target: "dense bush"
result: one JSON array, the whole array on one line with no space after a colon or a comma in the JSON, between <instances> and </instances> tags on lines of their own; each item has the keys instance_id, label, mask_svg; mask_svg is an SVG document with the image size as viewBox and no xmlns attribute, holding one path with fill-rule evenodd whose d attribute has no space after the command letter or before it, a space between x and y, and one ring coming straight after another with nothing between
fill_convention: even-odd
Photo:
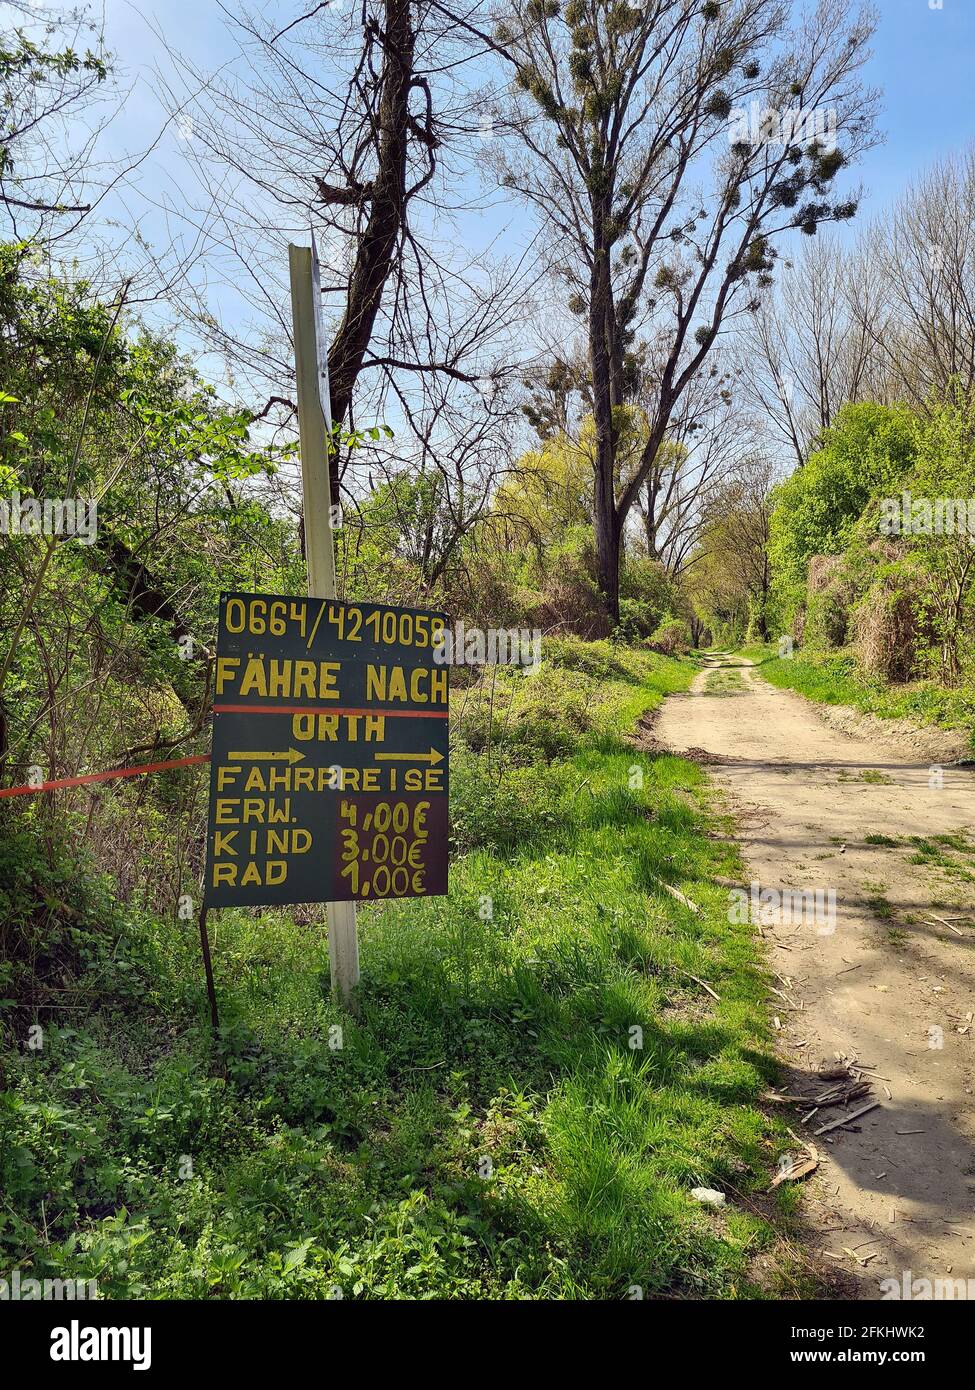
<instances>
[{"instance_id":1,"label":"dense bush","mask_svg":"<svg viewBox=\"0 0 975 1390\"><path fill-rule=\"evenodd\" d=\"M852 645L861 670L870 678L899 683L926 676L951 686L975 680L975 638L972 619L973 570L970 537L966 524L939 518L938 508L965 508L975 495L975 410L960 387L953 387L915 416L904 407L846 406L808 464L779 489L772 524L771 553L777 565L777 590L796 634L811 653ZM807 585L805 596L798 589L804 565Z\"/></svg>"},{"instance_id":2,"label":"dense bush","mask_svg":"<svg viewBox=\"0 0 975 1390\"><path fill-rule=\"evenodd\" d=\"M681 618L665 617L650 637L649 644L653 650L667 656L671 656L685 653L691 647L691 636L689 624Z\"/></svg>"},{"instance_id":3,"label":"dense bush","mask_svg":"<svg viewBox=\"0 0 975 1390\"><path fill-rule=\"evenodd\" d=\"M557 765L551 767L535 762L522 766L508 766L492 773L484 759L462 742L452 750L450 777L450 829L452 849L459 854L483 847L502 852L527 844L537 837L550 835L563 817L563 798L568 792L572 776Z\"/></svg>"},{"instance_id":4,"label":"dense bush","mask_svg":"<svg viewBox=\"0 0 975 1390\"><path fill-rule=\"evenodd\" d=\"M906 407L864 403L844 406L822 438L820 448L774 494L769 547L774 573L773 588L785 622L790 622L806 597L809 561L815 556L839 554L850 543L856 524L873 496L894 494L912 466L916 450L915 419Z\"/></svg>"},{"instance_id":5,"label":"dense bush","mask_svg":"<svg viewBox=\"0 0 975 1390\"><path fill-rule=\"evenodd\" d=\"M639 681L645 673L645 662L642 668L639 655L626 646L605 641L587 642L570 635L544 639L544 659L555 667L583 672L599 680L619 679Z\"/></svg>"}]
</instances>

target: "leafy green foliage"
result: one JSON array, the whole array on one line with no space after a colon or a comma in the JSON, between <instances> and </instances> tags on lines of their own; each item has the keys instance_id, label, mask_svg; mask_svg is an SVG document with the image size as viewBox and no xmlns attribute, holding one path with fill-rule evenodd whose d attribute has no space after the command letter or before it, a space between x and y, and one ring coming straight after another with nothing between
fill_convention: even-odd
<instances>
[{"instance_id":1,"label":"leafy green foliage","mask_svg":"<svg viewBox=\"0 0 975 1390\"><path fill-rule=\"evenodd\" d=\"M823 438L819 449L774 493L774 509L771 517L769 550L775 572L775 587L788 620L805 596L808 561L815 555L839 553L850 541L856 524L873 495L894 493L911 468L915 454L914 417L906 407L863 403L843 406Z\"/></svg>"},{"instance_id":2,"label":"leafy green foliage","mask_svg":"<svg viewBox=\"0 0 975 1390\"><path fill-rule=\"evenodd\" d=\"M126 321L118 306L101 302L86 282L43 275L23 247L7 245L0 248L0 471L4 486L22 497L82 499L94 523L85 543L16 532L0 535L0 769L6 782L23 782L34 764L51 778L112 766L125 751L176 746L194 737L207 688L207 651L221 588L252 587L286 591L298 588L300 557L292 523L273 516L260 491L294 449L254 439L250 413L224 405L169 342ZM86 832L108 851L103 867L121 869L116 856L137 859L139 851L119 842L116 811L140 795L133 787L92 807ZM199 778L162 786L138 824L148 826L161 804L181 819L190 815ZM167 843L153 855L164 872L182 852Z\"/></svg>"}]
</instances>

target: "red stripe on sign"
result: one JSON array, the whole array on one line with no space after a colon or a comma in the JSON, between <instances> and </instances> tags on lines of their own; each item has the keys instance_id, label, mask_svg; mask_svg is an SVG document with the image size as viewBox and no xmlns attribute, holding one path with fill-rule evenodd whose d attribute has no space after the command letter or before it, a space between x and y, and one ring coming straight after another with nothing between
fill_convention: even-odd
<instances>
[{"instance_id":1,"label":"red stripe on sign","mask_svg":"<svg viewBox=\"0 0 975 1390\"><path fill-rule=\"evenodd\" d=\"M135 776L172 768L185 767L211 761L211 754L202 754L174 760L169 760L128 768L115 769L93 774L82 775L50 781L37 786L22 786L0 789L0 798L37 793L64 788L73 787L115 779Z\"/></svg>"},{"instance_id":2,"label":"red stripe on sign","mask_svg":"<svg viewBox=\"0 0 975 1390\"><path fill-rule=\"evenodd\" d=\"M324 707L292 706L220 705L214 704L213 713L266 714L326 714L351 716L374 715L387 717L448 718L448 709L428 710L409 710L374 708L369 709Z\"/></svg>"}]
</instances>

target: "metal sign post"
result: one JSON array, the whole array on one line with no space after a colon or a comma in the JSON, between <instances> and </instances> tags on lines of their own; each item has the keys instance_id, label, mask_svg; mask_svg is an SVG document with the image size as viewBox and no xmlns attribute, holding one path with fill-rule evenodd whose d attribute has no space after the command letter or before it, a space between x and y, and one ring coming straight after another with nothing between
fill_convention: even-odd
<instances>
[{"instance_id":1,"label":"metal sign post","mask_svg":"<svg viewBox=\"0 0 975 1390\"><path fill-rule=\"evenodd\" d=\"M309 596L328 599L337 598L331 505L330 467L331 419L327 407L327 379L321 372L326 359L318 328L320 308L317 299L312 249L289 244L289 259L296 368L305 545ZM347 1004L360 978L356 907L352 901L326 904L331 981L333 987Z\"/></svg>"}]
</instances>

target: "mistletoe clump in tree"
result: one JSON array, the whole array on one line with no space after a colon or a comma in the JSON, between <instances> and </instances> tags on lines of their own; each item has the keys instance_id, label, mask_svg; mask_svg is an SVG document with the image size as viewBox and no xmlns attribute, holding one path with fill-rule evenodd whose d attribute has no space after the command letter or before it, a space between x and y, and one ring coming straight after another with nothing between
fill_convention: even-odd
<instances>
[{"instance_id":1,"label":"mistletoe clump in tree","mask_svg":"<svg viewBox=\"0 0 975 1390\"><path fill-rule=\"evenodd\" d=\"M529 203L548 234L551 269L568 289L568 306L584 324L586 368L596 431L594 514L598 576L611 617L618 617L620 556L624 527L679 409L722 336L755 310L771 284L781 238L854 216L857 195L835 193L835 180L873 141L876 96L858 80L875 22L869 8L853 12L843 0L824 0L797 24L783 0L654 0L641 7L617 0L514 0L489 40L508 68L507 146L500 158L502 182ZM796 120L777 121L778 139L758 129L745 141L736 136L753 101L772 113L823 112L825 128L837 137L799 142ZM622 405L639 404L647 420L645 444L633 467L620 471L616 459Z\"/></svg>"}]
</instances>

